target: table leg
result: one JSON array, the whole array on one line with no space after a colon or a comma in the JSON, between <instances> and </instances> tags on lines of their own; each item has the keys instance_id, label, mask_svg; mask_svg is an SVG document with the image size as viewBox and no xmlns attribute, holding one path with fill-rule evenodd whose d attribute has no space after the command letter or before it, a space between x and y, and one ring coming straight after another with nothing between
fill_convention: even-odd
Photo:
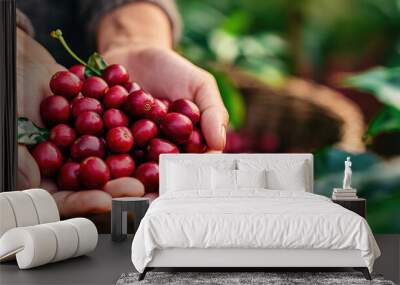
<instances>
[{"instance_id":1,"label":"table leg","mask_svg":"<svg viewBox=\"0 0 400 285\"><path fill-rule=\"evenodd\" d=\"M115 241L122 241L126 239L126 211L123 211L123 207L122 203L119 203L115 201L112 202L111 223L111 230L112 240ZM124 214L125 216L125 226L124 223Z\"/></svg>"}]
</instances>

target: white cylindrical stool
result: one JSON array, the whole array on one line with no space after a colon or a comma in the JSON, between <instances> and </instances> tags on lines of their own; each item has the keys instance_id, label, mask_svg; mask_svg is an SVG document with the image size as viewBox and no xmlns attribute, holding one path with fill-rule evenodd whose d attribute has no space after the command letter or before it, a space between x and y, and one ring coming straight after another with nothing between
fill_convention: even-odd
<instances>
[{"instance_id":1,"label":"white cylindrical stool","mask_svg":"<svg viewBox=\"0 0 400 285\"><path fill-rule=\"evenodd\" d=\"M0 237L6 232L11 229L17 227L15 216L13 210L9 201L4 197L0 195Z\"/></svg>"},{"instance_id":2,"label":"white cylindrical stool","mask_svg":"<svg viewBox=\"0 0 400 285\"><path fill-rule=\"evenodd\" d=\"M41 189L30 189L22 191L29 195L32 200L36 210L37 216L38 214L39 224L55 222L60 220L58 209L55 201L51 194L45 190Z\"/></svg>"}]
</instances>

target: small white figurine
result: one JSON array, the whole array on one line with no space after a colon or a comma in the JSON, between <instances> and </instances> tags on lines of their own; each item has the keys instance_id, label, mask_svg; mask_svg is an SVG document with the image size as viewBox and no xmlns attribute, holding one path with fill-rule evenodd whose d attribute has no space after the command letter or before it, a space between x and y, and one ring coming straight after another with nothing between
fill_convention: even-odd
<instances>
[{"instance_id":1,"label":"small white figurine","mask_svg":"<svg viewBox=\"0 0 400 285\"><path fill-rule=\"evenodd\" d=\"M347 190L352 189L351 185L352 173L352 168L351 170L352 163L349 156L348 158L347 156L347 160L344 162L345 166L344 175L343 186L343 190Z\"/></svg>"}]
</instances>

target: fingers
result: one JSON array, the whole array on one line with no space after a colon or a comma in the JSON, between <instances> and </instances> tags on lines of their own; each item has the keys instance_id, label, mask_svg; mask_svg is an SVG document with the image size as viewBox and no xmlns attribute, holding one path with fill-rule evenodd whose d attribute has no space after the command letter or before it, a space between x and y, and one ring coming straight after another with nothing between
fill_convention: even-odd
<instances>
[{"instance_id":1,"label":"fingers","mask_svg":"<svg viewBox=\"0 0 400 285\"><path fill-rule=\"evenodd\" d=\"M111 211L111 196L107 193L101 190L86 190L77 192L71 191L62 191L54 193L53 196L56 201L59 211L61 216L66 218L71 217L85 216L91 214L107 212Z\"/></svg>"},{"instance_id":2,"label":"fingers","mask_svg":"<svg viewBox=\"0 0 400 285\"><path fill-rule=\"evenodd\" d=\"M111 203L112 197L142 197L144 194L144 186L139 180L129 177L125 177L112 180L107 183L104 188L104 191L100 190L85 190L76 192L74 191L60 191L53 194L54 199L55 199L61 215L63 217L70 217L85 216L91 214L107 212L111 211Z\"/></svg>"},{"instance_id":3,"label":"fingers","mask_svg":"<svg viewBox=\"0 0 400 285\"><path fill-rule=\"evenodd\" d=\"M110 194L113 198L122 197L142 197L144 194L144 185L137 179L130 177L123 177L125 178L120 178L109 181L104 187L104 191Z\"/></svg>"},{"instance_id":4,"label":"fingers","mask_svg":"<svg viewBox=\"0 0 400 285\"><path fill-rule=\"evenodd\" d=\"M226 141L226 131L229 117L220 95L215 79L207 73L203 78L195 95L195 103L199 106L201 113L201 128L208 146L211 151L221 151L224 149Z\"/></svg>"},{"instance_id":5,"label":"fingers","mask_svg":"<svg viewBox=\"0 0 400 285\"><path fill-rule=\"evenodd\" d=\"M17 189L20 190L31 188L38 188L41 182L41 177L39 168L36 162L32 156L29 152L26 146L22 145L18 145L18 162L17 185Z\"/></svg>"},{"instance_id":6,"label":"fingers","mask_svg":"<svg viewBox=\"0 0 400 285\"><path fill-rule=\"evenodd\" d=\"M201 129L206 141L210 151L221 151L224 149L226 141L226 135L227 115L225 114L226 110L216 107L211 107L202 112L201 119Z\"/></svg>"}]
</instances>

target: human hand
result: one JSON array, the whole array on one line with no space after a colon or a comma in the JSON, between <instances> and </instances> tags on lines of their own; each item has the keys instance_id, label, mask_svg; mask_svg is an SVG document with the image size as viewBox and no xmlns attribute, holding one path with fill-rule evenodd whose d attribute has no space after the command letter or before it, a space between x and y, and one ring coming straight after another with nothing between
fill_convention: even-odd
<instances>
[{"instance_id":1,"label":"human hand","mask_svg":"<svg viewBox=\"0 0 400 285\"><path fill-rule=\"evenodd\" d=\"M111 180L106 183L103 190L99 189L76 191L60 191L52 180L44 180L42 186L45 189L50 189L57 204L61 216L67 218L71 217L84 216L91 214L111 212L111 208L112 198L123 197L142 197L144 194L144 185L138 180L131 177L124 177Z\"/></svg>"},{"instance_id":2,"label":"human hand","mask_svg":"<svg viewBox=\"0 0 400 285\"><path fill-rule=\"evenodd\" d=\"M136 1L124 5L110 12L101 19L97 31L98 50L109 64L116 63L124 65L128 70L132 81L139 83L144 89L156 97L165 98L172 100L183 98L192 100L199 106L201 113L201 127L210 151L222 151L225 145L228 114L224 106L215 80L211 74L194 65L171 49L173 31L171 23L175 22L161 8L148 1Z\"/></svg>"},{"instance_id":3,"label":"human hand","mask_svg":"<svg viewBox=\"0 0 400 285\"><path fill-rule=\"evenodd\" d=\"M49 86L49 78L56 72L64 68L57 64L54 59L47 50L23 31L17 28L17 63L16 67L17 83L17 113L19 117L26 117L38 126L43 127L43 123L40 117L40 103L43 99L51 94ZM17 189L23 189L39 187L41 181L39 168L34 159L28 150L25 145L18 145L18 162L17 185Z\"/></svg>"},{"instance_id":4,"label":"human hand","mask_svg":"<svg viewBox=\"0 0 400 285\"><path fill-rule=\"evenodd\" d=\"M76 191L67 191L58 188L53 178L51 179L47 178L41 179L40 171L36 162L25 145L20 144L18 147L18 170L17 189L21 190L40 187L46 190L52 194L58 206L61 217L74 217L97 213L109 212L111 209L111 200L113 197L134 196L143 196L144 192L144 187L137 179L131 178L122 178L109 181L104 187L104 189ZM17 36L18 43L17 48L17 85L18 117L26 117L32 121L36 125L42 127L44 126L40 116L40 103L46 97L52 95L49 85L49 81L53 74L65 68L58 64L45 48L21 30L17 29Z\"/></svg>"},{"instance_id":5,"label":"human hand","mask_svg":"<svg viewBox=\"0 0 400 285\"><path fill-rule=\"evenodd\" d=\"M143 184L138 180L132 177L124 177L111 180L106 183L102 189L96 189L76 191L69 191L61 189L58 187L53 179L46 178L42 179L39 187L46 190L53 195L54 198L58 207L59 212L61 216L66 218L90 215L90 214L105 213L110 211L111 209L112 198L125 197L142 197L145 193Z\"/></svg>"},{"instance_id":6,"label":"human hand","mask_svg":"<svg viewBox=\"0 0 400 285\"><path fill-rule=\"evenodd\" d=\"M225 143L225 132L228 116L222 101L215 81L210 74L192 64L172 51L156 48L136 50L132 49L118 48L104 54L106 61L110 63L120 63L127 67L131 77L145 89L157 97L167 98L173 100L180 98L186 98L194 101L199 107L202 113L201 120L201 126L209 147L213 150L223 150ZM134 178L128 177L108 181L103 190L69 191L59 191L54 184L54 195L62 217L70 217L95 213L107 212L111 210L111 197L144 196L144 186Z\"/></svg>"},{"instance_id":7,"label":"human hand","mask_svg":"<svg viewBox=\"0 0 400 285\"><path fill-rule=\"evenodd\" d=\"M215 79L211 74L200 68L194 65L187 60L170 49L164 48L146 46L142 47L134 47L129 45L125 45L120 47L113 47L102 54L108 64L114 63L118 63L123 65L127 68L132 80L138 83L147 91L156 97L165 98L169 99L173 101L177 99L184 98L194 101L198 105L201 112L201 128L210 151L223 151L226 140L226 129L228 121L228 114L222 101Z\"/></svg>"}]
</instances>

